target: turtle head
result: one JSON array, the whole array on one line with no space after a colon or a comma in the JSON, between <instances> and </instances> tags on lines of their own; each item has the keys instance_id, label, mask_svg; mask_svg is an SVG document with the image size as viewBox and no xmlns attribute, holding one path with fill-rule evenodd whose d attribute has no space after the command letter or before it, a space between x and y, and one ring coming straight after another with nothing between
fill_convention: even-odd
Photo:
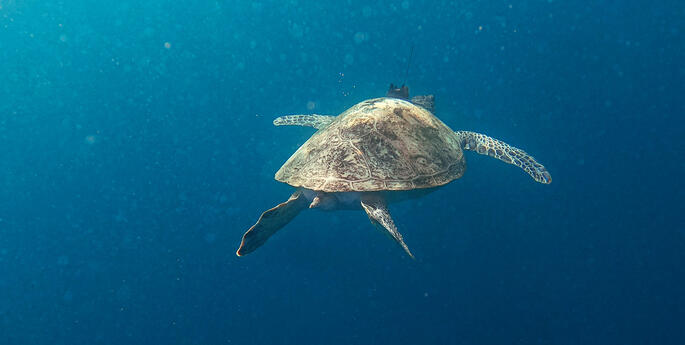
<instances>
[{"instance_id":1,"label":"turtle head","mask_svg":"<svg viewBox=\"0 0 685 345\"><path fill-rule=\"evenodd\" d=\"M407 86L403 85L399 88L391 83L388 92L386 93L386 97L397 98L407 100L409 100L409 90Z\"/></svg>"}]
</instances>

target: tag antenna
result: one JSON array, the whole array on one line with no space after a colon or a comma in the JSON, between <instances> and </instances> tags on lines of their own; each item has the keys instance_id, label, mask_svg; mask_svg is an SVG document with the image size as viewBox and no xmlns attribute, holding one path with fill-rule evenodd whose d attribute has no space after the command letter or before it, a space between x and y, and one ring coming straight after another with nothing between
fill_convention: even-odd
<instances>
[{"instance_id":1,"label":"tag antenna","mask_svg":"<svg viewBox=\"0 0 685 345\"><path fill-rule=\"evenodd\" d=\"M410 47L410 52L409 57L407 61L407 67L406 65L404 80L402 85L405 86L408 78L408 74L412 58L414 49L414 45L412 44Z\"/></svg>"}]
</instances>

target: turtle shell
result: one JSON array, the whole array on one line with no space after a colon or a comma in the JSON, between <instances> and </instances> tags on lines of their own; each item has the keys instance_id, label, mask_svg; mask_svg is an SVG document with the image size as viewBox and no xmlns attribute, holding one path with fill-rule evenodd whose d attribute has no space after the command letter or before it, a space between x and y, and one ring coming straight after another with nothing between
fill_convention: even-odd
<instances>
[{"instance_id":1,"label":"turtle shell","mask_svg":"<svg viewBox=\"0 0 685 345\"><path fill-rule=\"evenodd\" d=\"M341 114L327 127L315 133L294 153L276 173L275 179L293 186L319 191L330 192L405 190L441 186L464 175L465 163L457 135L433 114L421 107L400 99L384 97L362 101Z\"/></svg>"}]
</instances>

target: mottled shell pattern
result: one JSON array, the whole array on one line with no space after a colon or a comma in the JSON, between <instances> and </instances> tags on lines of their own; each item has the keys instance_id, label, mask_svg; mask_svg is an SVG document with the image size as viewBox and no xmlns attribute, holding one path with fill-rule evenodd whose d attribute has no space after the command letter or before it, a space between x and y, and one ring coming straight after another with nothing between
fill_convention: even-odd
<instances>
[{"instance_id":1,"label":"mottled shell pattern","mask_svg":"<svg viewBox=\"0 0 685 345\"><path fill-rule=\"evenodd\" d=\"M458 136L433 114L421 107L404 100L384 97L363 101L339 115L329 126L317 132L298 149L276 173L275 179L293 186L327 192L404 190L441 186L462 176L465 170L465 163Z\"/></svg>"}]
</instances>

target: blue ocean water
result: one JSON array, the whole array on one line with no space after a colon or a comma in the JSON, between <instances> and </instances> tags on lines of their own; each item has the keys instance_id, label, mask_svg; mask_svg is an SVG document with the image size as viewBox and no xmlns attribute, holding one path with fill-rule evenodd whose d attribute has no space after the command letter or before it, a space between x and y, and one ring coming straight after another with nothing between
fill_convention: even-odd
<instances>
[{"instance_id":1,"label":"blue ocean water","mask_svg":"<svg viewBox=\"0 0 685 345\"><path fill-rule=\"evenodd\" d=\"M398 1L394 2L336 1L44 1L0 0L0 344L682 344L685 340L685 255L684 178L685 8L680 1ZM433 93L436 98L436 115L452 128L482 132L527 150L546 166L555 180L549 186L536 183L518 168L469 152L465 176L420 199L391 205L390 210L416 261L372 227L363 211L304 212L257 251L239 259L235 254L242 235L263 211L287 199L293 189L272 179L276 170L314 131L309 128L272 126L272 120L279 115L303 113L338 114L361 100L384 95L390 83L408 83L413 95Z\"/></svg>"}]
</instances>

